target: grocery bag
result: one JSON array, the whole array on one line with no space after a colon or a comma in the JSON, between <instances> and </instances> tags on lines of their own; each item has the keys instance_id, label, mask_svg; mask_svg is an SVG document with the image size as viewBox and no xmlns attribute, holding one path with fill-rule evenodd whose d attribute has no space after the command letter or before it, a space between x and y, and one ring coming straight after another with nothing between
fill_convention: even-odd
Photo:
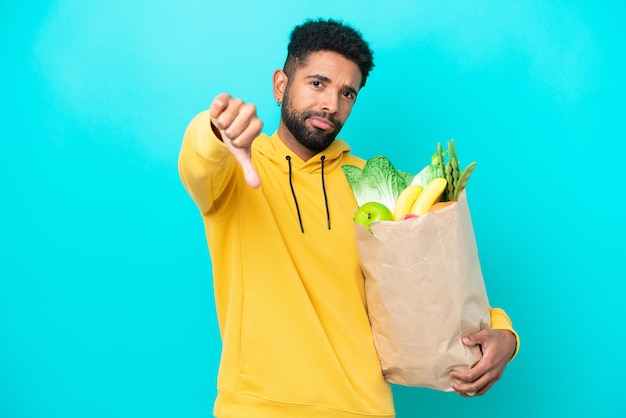
<instances>
[{"instance_id":1,"label":"grocery bag","mask_svg":"<svg viewBox=\"0 0 626 418\"><path fill-rule=\"evenodd\" d=\"M475 238L466 195L464 190L457 202L437 211L406 220L377 222L370 224L371 234L364 225L354 224L360 263L365 276L365 290L368 312L375 345L385 379L391 383L407 386L424 387L442 391L451 391L449 372L453 370L467 370L481 358L479 346L467 347L460 341L464 336L490 327L490 307L481 270Z\"/></svg>"}]
</instances>

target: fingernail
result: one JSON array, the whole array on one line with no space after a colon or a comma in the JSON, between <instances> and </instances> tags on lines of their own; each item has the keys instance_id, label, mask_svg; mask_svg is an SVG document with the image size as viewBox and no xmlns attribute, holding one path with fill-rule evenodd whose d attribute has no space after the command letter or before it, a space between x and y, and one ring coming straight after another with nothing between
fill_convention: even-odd
<instances>
[{"instance_id":1,"label":"fingernail","mask_svg":"<svg viewBox=\"0 0 626 418\"><path fill-rule=\"evenodd\" d=\"M467 337L465 337L462 339L463 343L468 344L470 343L470 339Z\"/></svg>"}]
</instances>

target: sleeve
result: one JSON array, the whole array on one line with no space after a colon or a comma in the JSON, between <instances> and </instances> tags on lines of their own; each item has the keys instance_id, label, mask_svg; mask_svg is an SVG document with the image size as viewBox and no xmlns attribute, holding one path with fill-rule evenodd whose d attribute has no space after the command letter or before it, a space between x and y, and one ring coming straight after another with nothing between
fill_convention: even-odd
<instances>
[{"instance_id":1,"label":"sleeve","mask_svg":"<svg viewBox=\"0 0 626 418\"><path fill-rule=\"evenodd\" d=\"M511 331L514 335L516 339L516 348L511 360L516 356L519 350L520 344L520 339L518 334L513 328L511 320L503 309L499 308L491 308L490 312L491 322L491 328L494 329L506 330Z\"/></svg>"},{"instance_id":2,"label":"sleeve","mask_svg":"<svg viewBox=\"0 0 626 418\"><path fill-rule=\"evenodd\" d=\"M208 110L196 116L189 124L185 132L178 160L178 169L181 180L185 188L201 212L205 216L214 216L224 211L236 190L240 175L237 162L222 141L216 136L211 127L210 114Z\"/></svg>"}]
</instances>

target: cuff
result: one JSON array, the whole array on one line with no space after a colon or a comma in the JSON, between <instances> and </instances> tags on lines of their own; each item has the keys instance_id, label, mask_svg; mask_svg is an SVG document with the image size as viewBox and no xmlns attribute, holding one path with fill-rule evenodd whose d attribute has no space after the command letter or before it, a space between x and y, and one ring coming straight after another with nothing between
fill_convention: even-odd
<instances>
[{"instance_id":1,"label":"cuff","mask_svg":"<svg viewBox=\"0 0 626 418\"><path fill-rule=\"evenodd\" d=\"M520 344L520 339L518 334L513 328L512 323L510 319L503 309L499 308L491 308L490 312L491 322L491 329L507 330L513 333L516 339L516 346L515 351L511 359L515 358L519 350Z\"/></svg>"},{"instance_id":2,"label":"cuff","mask_svg":"<svg viewBox=\"0 0 626 418\"><path fill-rule=\"evenodd\" d=\"M211 124L211 119L210 112L206 110L195 117L191 123L193 135L193 144L194 150L198 155L204 159L218 164L222 163L224 158L230 157L230 152L222 141L213 131Z\"/></svg>"}]
</instances>

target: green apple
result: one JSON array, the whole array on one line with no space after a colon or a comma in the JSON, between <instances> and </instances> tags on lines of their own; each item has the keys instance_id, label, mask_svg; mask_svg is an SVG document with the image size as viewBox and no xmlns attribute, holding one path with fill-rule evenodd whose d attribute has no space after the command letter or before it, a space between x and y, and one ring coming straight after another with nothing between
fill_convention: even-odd
<instances>
[{"instance_id":1,"label":"green apple","mask_svg":"<svg viewBox=\"0 0 626 418\"><path fill-rule=\"evenodd\" d=\"M353 221L363 225L371 232L370 225L371 222L387 220L392 221L394 220L393 213L388 207L381 203L371 201L373 202L368 202L362 205L355 211Z\"/></svg>"}]
</instances>

